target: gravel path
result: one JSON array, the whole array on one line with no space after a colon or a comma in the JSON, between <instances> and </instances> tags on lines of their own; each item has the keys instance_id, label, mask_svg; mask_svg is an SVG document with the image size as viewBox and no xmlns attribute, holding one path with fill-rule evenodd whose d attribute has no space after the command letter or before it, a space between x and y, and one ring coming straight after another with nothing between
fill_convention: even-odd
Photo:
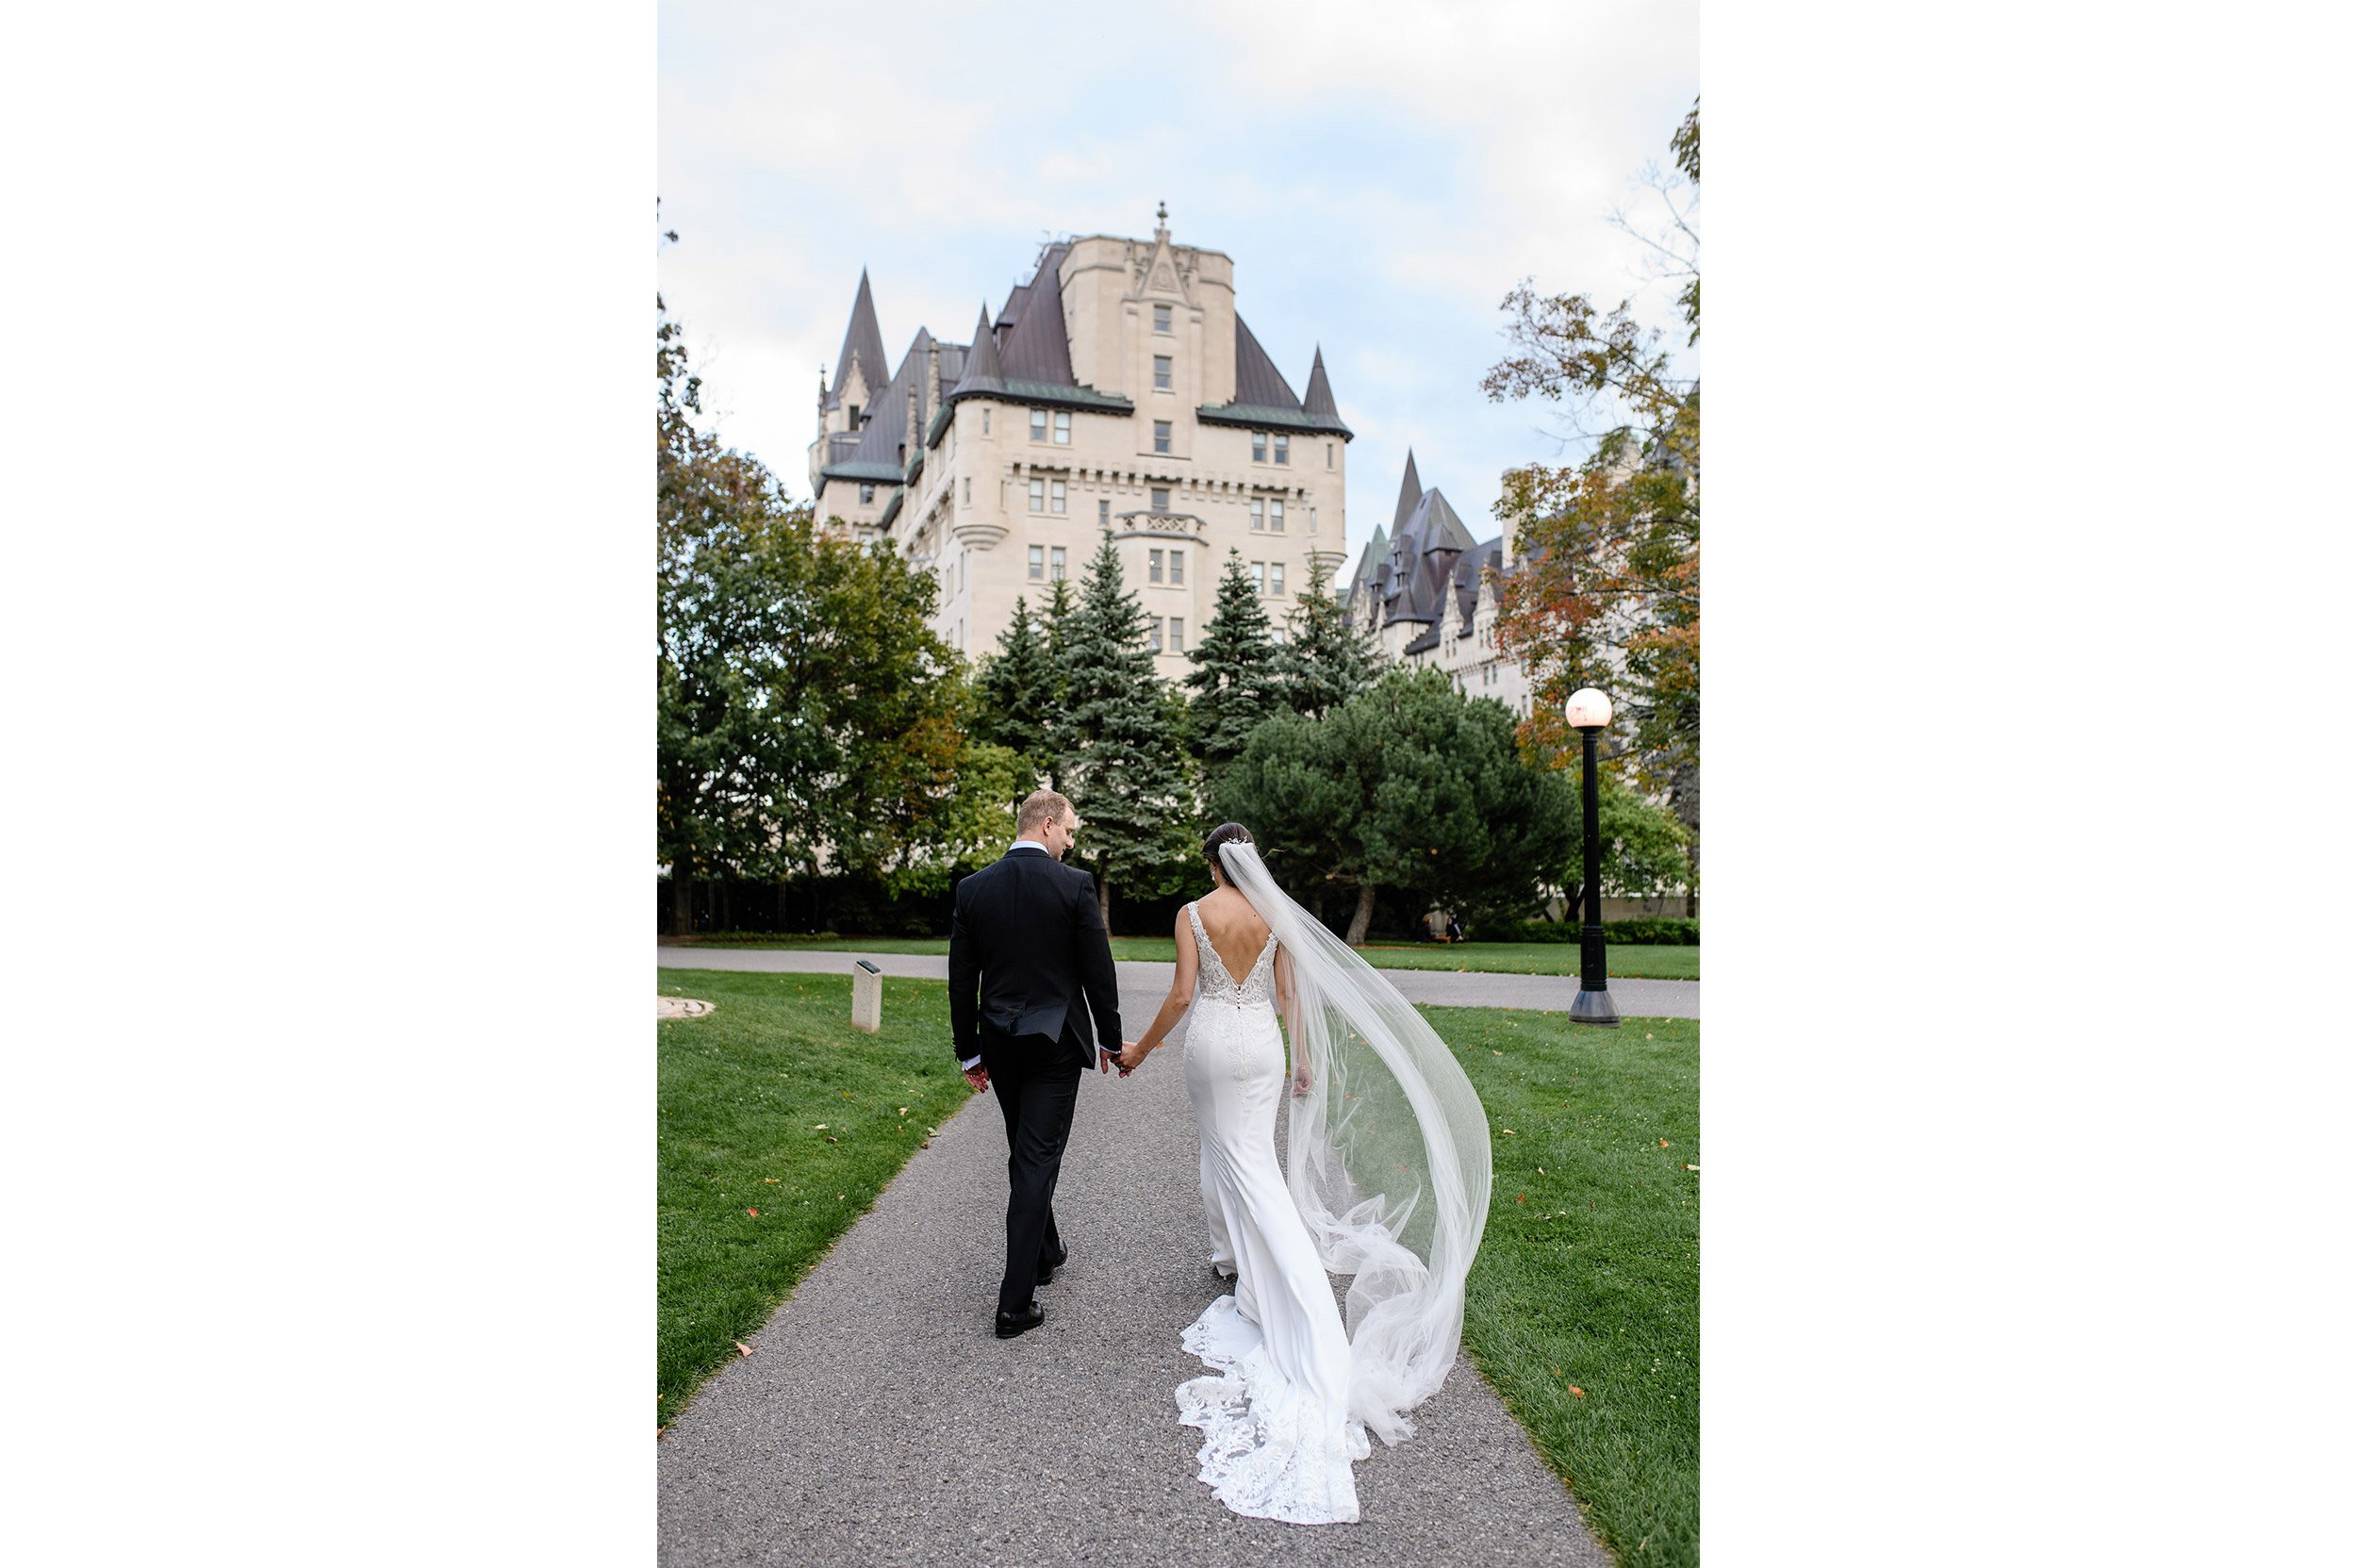
<instances>
[{"instance_id":1,"label":"gravel path","mask_svg":"<svg viewBox=\"0 0 2357 1568\"><path fill-rule=\"evenodd\" d=\"M1571 1496L1466 1360L1417 1415L1418 1435L1356 1467L1362 1518L1356 1526L1296 1527L1230 1515L1194 1477L1198 1432L1177 1424L1174 1387L1203 1368L1178 1345L1178 1330L1222 1292L1210 1272L1196 1182L1196 1141L1175 1047L1128 1079L1085 1079L1056 1202L1071 1262L1040 1294L1047 1323L1013 1342L992 1337L991 1315L1003 1246L1005 1134L994 1106L968 1101L749 1343L755 1353L716 1374L658 1444L660 1561L666 1564L1229 1565L1245 1563L1607 1564ZM1122 965L1123 1023L1134 1034L1151 1020L1171 966ZM826 959L833 968L845 955L663 950L660 958Z\"/></svg>"},{"instance_id":2,"label":"gravel path","mask_svg":"<svg viewBox=\"0 0 2357 1568\"><path fill-rule=\"evenodd\" d=\"M1575 977L1390 969L1382 971L1410 1002L1568 1012L1579 985ZM753 949L658 946L659 966L772 972L846 972L855 958L866 958L887 975L947 980L946 956L811 949ZM1616 1007L1623 1016L1700 1017L1700 982L1615 978L1608 986ZM1132 961L1116 963L1121 987L1157 994L1167 989L1174 968L1172 964Z\"/></svg>"}]
</instances>

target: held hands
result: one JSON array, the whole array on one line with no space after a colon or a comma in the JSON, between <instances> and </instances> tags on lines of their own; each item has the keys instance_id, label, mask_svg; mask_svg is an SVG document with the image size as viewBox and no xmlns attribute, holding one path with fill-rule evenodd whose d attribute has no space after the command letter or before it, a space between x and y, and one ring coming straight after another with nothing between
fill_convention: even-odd
<instances>
[{"instance_id":1,"label":"held hands","mask_svg":"<svg viewBox=\"0 0 2357 1568\"><path fill-rule=\"evenodd\" d=\"M1122 1073L1126 1077L1143 1063L1149 1051L1140 1041L1126 1041L1118 1058Z\"/></svg>"},{"instance_id":2,"label":"held hands","mask_svg":"<svg viewBox=\"0 0 2357 1568\"><path fill-rule=\"evenodd\" d=\"M987 1066L978 1065L975 1068L963 1072L971 1091L979 1094L988 1088L989 1077Z\"/></svg>"}]
</instances>

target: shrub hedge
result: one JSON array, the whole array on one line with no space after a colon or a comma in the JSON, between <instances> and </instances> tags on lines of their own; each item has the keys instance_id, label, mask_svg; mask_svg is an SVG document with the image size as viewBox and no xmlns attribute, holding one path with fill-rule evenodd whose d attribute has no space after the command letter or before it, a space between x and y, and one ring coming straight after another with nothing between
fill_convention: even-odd
<instances>
[{"instance_id":1,"label":"shrub hedge","mask_svg":"<svg viewBox=\"0 0 2357 1568\"><path fill-rule=\"evenodd\" d=\"M1605 929L1607 945L1699 945L1699 919L1651 917L1606 922ZM1577 943L1580 927L1576 921L1525 920L1480 927L1467 932L1470 939L1482 941Z\"/></svg>"}]
</instances>

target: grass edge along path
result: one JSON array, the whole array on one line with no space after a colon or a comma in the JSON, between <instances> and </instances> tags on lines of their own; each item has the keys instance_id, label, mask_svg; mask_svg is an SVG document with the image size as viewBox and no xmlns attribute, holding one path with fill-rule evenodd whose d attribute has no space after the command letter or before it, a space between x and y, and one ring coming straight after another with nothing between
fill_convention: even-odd
<instances>
[{"instance_id":1,"label":"grass edge along path","mask_svg":"<svg viewBox=\"0 0 2357 1568\"><path fill-rule=\"evenodd\" d=\"M1618 1030L1595 1028L1543 1015L1436 1006L1423 1010L1466 1068L1490 1115L1494 1180L1491 1216L1468 1287L1465 1345L1475 1364L1579 1502L1592 1527L1623 1564L1689 1568L1699 1561L1699 1020L1628 1017Z\"/></svg>"},{"instance_id":2,"label":"grass edge along path","mask_svg":"<svg viewBox=\"0 0 2357 1568\"><path fill-rule=\"evenodd\" d=\"M692 995L717 1003L712 1015L657 1024L657 1361L658 1428L672 1421L711 1374L740 1354L736 1344L760 1328L969 1093L945 1048L948 1029L947 982L887 977L882 1032L871 1036L850 1030L849 976L657 969L661 995Z\"/></svg>"},{"instance_id":3,"label":"grass edge along path","mask_svg":"<svg viewBox=\"0 0 2357 1568\"><path fill-rule=\"evenodd\" d=\"M1577 943L1466 943L1371 944L1358 950L1376 968L1574 976L1578 973L1579 949ZM850 951L947 956L947 937L847 937L839 935L801 936L769 933L724 933L690 939L676 946L758 950ZM1607 972L1612 978L1697 981L1700 977L1700 945L1607 944ZM1169 936L1115 936L1110 942L1116 961L1175 962L1175 943Z\"/></svg>"}]
</instances>

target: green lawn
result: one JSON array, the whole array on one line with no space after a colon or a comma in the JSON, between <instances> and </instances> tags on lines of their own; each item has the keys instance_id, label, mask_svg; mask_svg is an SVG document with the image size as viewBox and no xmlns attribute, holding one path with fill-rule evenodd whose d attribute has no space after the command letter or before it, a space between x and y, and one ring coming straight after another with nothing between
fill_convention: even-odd
<instances>
[{"instance_id":1,"label":"green lawn","mask_svg":"<svg viewBox=\"0 0 2357 1568\"><path fill-rule=\"evenodd\" d=\"M1697 1021L1629 1018L1617 1030L1591 1029L1547 1014L1431 1007L1426 1014L1459 1054L1491 1114L1495 1184L1491 1217L1469 1285L1465 1342L1476 1363L1582 1504L1597 1531L1624 1565L1690 1565L1699 1561L1698 1238L1699 1131Z\"/></svg>"},{"instance_id":2,"label":"green lawn","mask_svg":"<svg viewBox=\"0 0 2357 1568\"><path fill-rule=\"evenodd\" d=\"M1360 949L1373 966L1384 968L1563 975L1577 974L1579 952L1576 943L1467 943L1457 944L1372 945ZM789 949L947 955L947 937L805 937L753 933L727 933L695 938L687 945L753 949ZM1607 973L1615 977L1699 980L1699 946L1607 946ZM1117 936L1110 939L1115 960L1174 962L1175 949L1172 938Z\"/></svg>"},{"instance_id":3,"label":"green lawn","mask_svg":"<svg viewBox=\"0 0 2357 1568\"><path fill-rule=\"evenodd\" d=\"M658 970L665 994L691 994L719 1004L711 1015L658 1024L658 1422L667 1425L702 1379L737 1353L733 1344L758 1328L841 1232L866 1209L934 1126L964 1101L969 1092L942 1045L948 1036L948 990L942 982L886 978L882 1031L873 1037L849 1029L849 981L846 976Z\"/></svg>"}]
</instances>

